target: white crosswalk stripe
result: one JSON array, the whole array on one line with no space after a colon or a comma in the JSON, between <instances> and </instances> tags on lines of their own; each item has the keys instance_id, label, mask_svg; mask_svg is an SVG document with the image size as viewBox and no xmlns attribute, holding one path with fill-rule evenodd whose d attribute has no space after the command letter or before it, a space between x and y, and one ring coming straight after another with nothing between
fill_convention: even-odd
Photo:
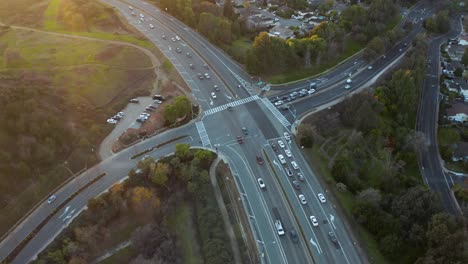
<instances>
[{"instance_id":1,"label":"white crosswalk stripe","mask_svg":"<svg viewBox=\"0 0 468 264\"><path fill-rule=\"evenodd\" d=\"M233 107L241 105L252 101L260 99L257 94L253 96L245 98L223 105L207 110L204 113L205 116L217 113L218 112L225 110L230 106Z\"/></svg>"},{"instance_id":2,"label":"white crosswalk stripe","mask_svg":"<svg viewBox=\"0 0 468 264\"><path fill-rule=\"evenodd\" d=\"M204 147L208 147L207 146L211 147L211 144L207 133L205 127L203 123L203 121L199 121L195 123L201 140Z\"/></svg>"},{"instance_id":3,"label":"white crosswalk stripe","mask_svg":"<svg viewBox=\"0 0 468 264\"><path fill-rule=\"evenodd\" d=\"M251 88L251 84L243 79L239 76L237 74L233 73L234 76L243 87L248 91L251 96L255 95L255 91Z\"/></svg>"},{"instance_id":4,"label":"white crosswalk stripe","mask_svg":"<svg viewBox=\"0 0 468 264\"><path fill-rule=\"evenodd\" d=\"M287 127L291 125L290 123L267 98L262 98L262 101L265 105L275 116L283 126Z\"/></svg>"}]
</instances>

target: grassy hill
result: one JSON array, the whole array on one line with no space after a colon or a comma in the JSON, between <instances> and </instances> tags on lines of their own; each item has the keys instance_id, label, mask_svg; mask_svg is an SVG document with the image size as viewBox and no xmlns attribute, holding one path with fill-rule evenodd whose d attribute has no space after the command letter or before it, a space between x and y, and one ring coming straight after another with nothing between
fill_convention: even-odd
<instances>
[{"instance_id":1,"label":"grassy hill","mask_svg":"<svg viewBox=\"0 0 468 264\"><path fill-rule=\"evenodd\" d=\"M36 203L73 173L97 161L96 152L99 143L112 127L105 123L106 118L122 108L131 97L149 93L155 79L154 69L150 59L139 49L126 45L87 39L80 39L8 26L16 26L108 40L118 40L149 47L151 43L142 38L136 30L128 25L110 8L95 0L17 0L13 1L0 1L0 22L6 25L0 28L0 119L3 123L0 127L0 207L0 234L4 233ZM76 23L84 26L77 27Z\"/></svg>"}]
</instances>

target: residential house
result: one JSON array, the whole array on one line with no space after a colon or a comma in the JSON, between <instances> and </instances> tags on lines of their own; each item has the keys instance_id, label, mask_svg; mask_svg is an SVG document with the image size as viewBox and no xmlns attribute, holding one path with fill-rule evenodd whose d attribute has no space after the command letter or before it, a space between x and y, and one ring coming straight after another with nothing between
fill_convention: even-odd
<instances>
[{"instance_id":1,"label":"residential house","mask_svg":"<svg viewBox=\"0 0 468 264\"><path fill-rule=\"evenodd\" d=\"M445 79L444 82L444 83L450 93L451 92L460 93L460 85L455 82L454 81L449 79Z\"/></svg>"},{"instance_id":2,"label":"residential house","mask_svg":"<svg viewBox=\"0 0 468 264\"><path fill-rule=\"evenodd\" d=\"M446 115L447 119L453 122L460 123L465 123L468 119L468 104L466 104L462 102L456 102L450 106L452 107L446 110Z\"/></svg>"},{"instance_id":3,"label":"residential house","mask_svg":"<svg viewBox=\"0 0 468 264\"><path fill-rule=\"evenodd\" d=\"M452 161L468 161L468 142L458 142L457 145L456 149L453 154L452 157Z\"/></svg>"},{"instance_id":4,"label":"residential house","mask_svg":"<svg viewBox=\"0 0 468 264\"><path fill-rule=\"evenodd\" d=\"M248 17L247 22L246 24L248 29L253 30L260 30L265 29L269 27L274 25L274 19L272 18L261 15L253 15Z\"/></svg>"},{"instance_id":5,"label":"residential house","mask_svg":"<svg viewBox=\"0 0 468 264\"><path fill-rule=\"evenodd\" d=\"M275 36L284 39L288 39L294 37L294 33L293 30L290 29L280 25L277 25L270 30L269 33L270 36Z\"/></svg>"}]
</instances>

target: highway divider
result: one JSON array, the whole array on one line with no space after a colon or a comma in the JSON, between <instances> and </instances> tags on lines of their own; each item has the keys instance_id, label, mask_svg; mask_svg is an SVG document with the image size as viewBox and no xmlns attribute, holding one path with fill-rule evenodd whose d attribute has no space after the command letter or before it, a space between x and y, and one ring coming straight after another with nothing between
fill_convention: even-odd
<instances>
[{"instance_id":1,"label":"highway divider","mask_svg":"<svg viewBox=\"0 0 468 264\"><path fill-rule=\"evenodd\" d=\"M275 168L273 167L272 163L264 149L262 147L262 151L265 158L274 175L275 176L281 191L282 192L285 199L288 204L289 208L293 208L293 207L289 199L286 198L287 196L283 186L280 183L279 176L276 172ZM302 227L302 226L298 224L298 227L300 232L305 240L305 243L307 250L313 261L313 263L317 263L318 262L314 259L314 255L309 246L309 243L305 234L305 232ZM296 223L299 223L299 219L297 218L296 214L292 213L291 215L293 216Z\"/></svg>"},{"instance_id":2,"label":"highway divider","mask_svg":"<svg viewBox=\"0 0 468 264\"><path fill-rule=\"evenodd\" d=\"M74 193L63 202L56 208L37 226L24 240L20 242L16 248L5 258L4 262L7 263L11 263L14 259L21 251L34 237L49 220L54 216L70 201L87 188L99 180L107 174L105 173L101 173L101 174L97 176L91 181L87 183L77 191Z\"/></svg>"},{"instance_id":3,"label":"highway divider","mask_svg":"<svg viewBox=\"0 0 468 264\"><path fill-rule=\"evenodd\" d=\"M135 159L152 151L158 148L162 147L171 143L187 137L189 136L187 135L182 135L184 136L180 136L176 137L164 142L150 148L143 150L143 151L132 156L130 159Z\"/></svg>"}]
</instances>

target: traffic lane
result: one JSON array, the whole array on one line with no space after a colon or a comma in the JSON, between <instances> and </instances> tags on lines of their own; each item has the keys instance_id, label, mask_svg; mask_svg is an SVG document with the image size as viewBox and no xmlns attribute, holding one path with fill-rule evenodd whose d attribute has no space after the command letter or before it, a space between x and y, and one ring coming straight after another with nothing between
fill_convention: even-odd
<instances>
[{"instance_id":1,"label":"traffic lane","mask_svg":"<svg viewBox=\"0 0 468 264\"><path fill-rule=\"evenodd\" d=\"M286 233L284 236L278 236L285 250L289 263L310 263L312 260L307 256L307 239L304 240L300 239L296 244L292 239L289 233L291 229L295 230L297 235L300 236L299 229L288 208L289 207L286 200L281 191L277 189L276 181L267 164L259 165L256 160L259 150L263 147L258 140L244 145L239 146L242 150L243 154L247 160L252 171L252 175L255 179L260 178L264 179L266 186L265 190L261 190L257 183L257 188L264 198L269 210L270 216L272 220L277 220L273 212L273 208L277 208L280 213L281 222Z\"/></svg>"},{"instance_id":2,"label":"traffic lane","mask_svg":"<svg viewBox=\"0 0 468 264\"><path fill-rule=\"evenodd\" d=\"M327 219L329 226L335 233L340 244L341 248L336 256L341 257L340 263L358 263L362 262L358 252L354 246L354 242L352 238L352 232L346 228L341 218L331 204L328 198L326 203L321 203L318 198L318 193L323 193L327 199L328 191L322 187L315 174L309 166L298 146L293 140L290 145L292 153L299 153L302 155L297 155L296 161L306 177L305 184L307 187L305 192L309 193L314 200L314 208L319 208L322 214L322 219ZM328 233L325 228L322 232L323 237L326 237L330 243Z\"/></svg>"},{"instance_id":3,"label":"traffic lane","mask_svg":"<svg viewBox=\"0 0 468 264\"><path fill-rule=\"evenodd\" d=\"M279 133L284 130L284 126L278 122L276 117L274 115L260 100L256 100L246 104L246 106L251 117L255 120L256 124L259 128L266 139L276 138Z\"/></svg>"},{"instance_id":4,"label":"traffic lane","mask_svg":"<svg viewBox=\"0 0 468 264\"><path fill-rule=\"evenodd\" d=\"M264 256L268 263L288 263L283 245L276 234L276 230L270 217L269 216L268 209L263 198L256 188L257 184L251 177L246 177L243 175L249 175L248 166L239 152L239 148L234 145L227 145L219 148L219 152L224 158L228 160L231 169L241 198L243 202L246 213L248 215L254 237L257 239L257 245L260 252L265 253Z\"/></svg>"},{"instance_id":5,"label":"traffic lane","mask_svg":"<svg viewBox=\"0 0 468 264\"><path fill-rule=\"evenodd\" d=\"M319 263L340 263L332 249L330 249L325 239L318 229L313 227L309 218L310 216L308 206L308 204L304 205L301 204L298 198L298 194L303 194L303 187L301 182L301 190L296 190L292 185L292 180L297 180L294 176L288 177L285 172L285 166L281 165L277 155L283 152L279 151L275 153L271 157L276 163L274 168L279 176L279 183L289 199L291 205L297 220L301 226L301 228L309 247L313 253L315 261ZM293 167L289 167L292 171ZM271 149L270 155L273 151ZM305 195L307 199L307 194L305 194Z\"/></svg>"}]
</instances>

